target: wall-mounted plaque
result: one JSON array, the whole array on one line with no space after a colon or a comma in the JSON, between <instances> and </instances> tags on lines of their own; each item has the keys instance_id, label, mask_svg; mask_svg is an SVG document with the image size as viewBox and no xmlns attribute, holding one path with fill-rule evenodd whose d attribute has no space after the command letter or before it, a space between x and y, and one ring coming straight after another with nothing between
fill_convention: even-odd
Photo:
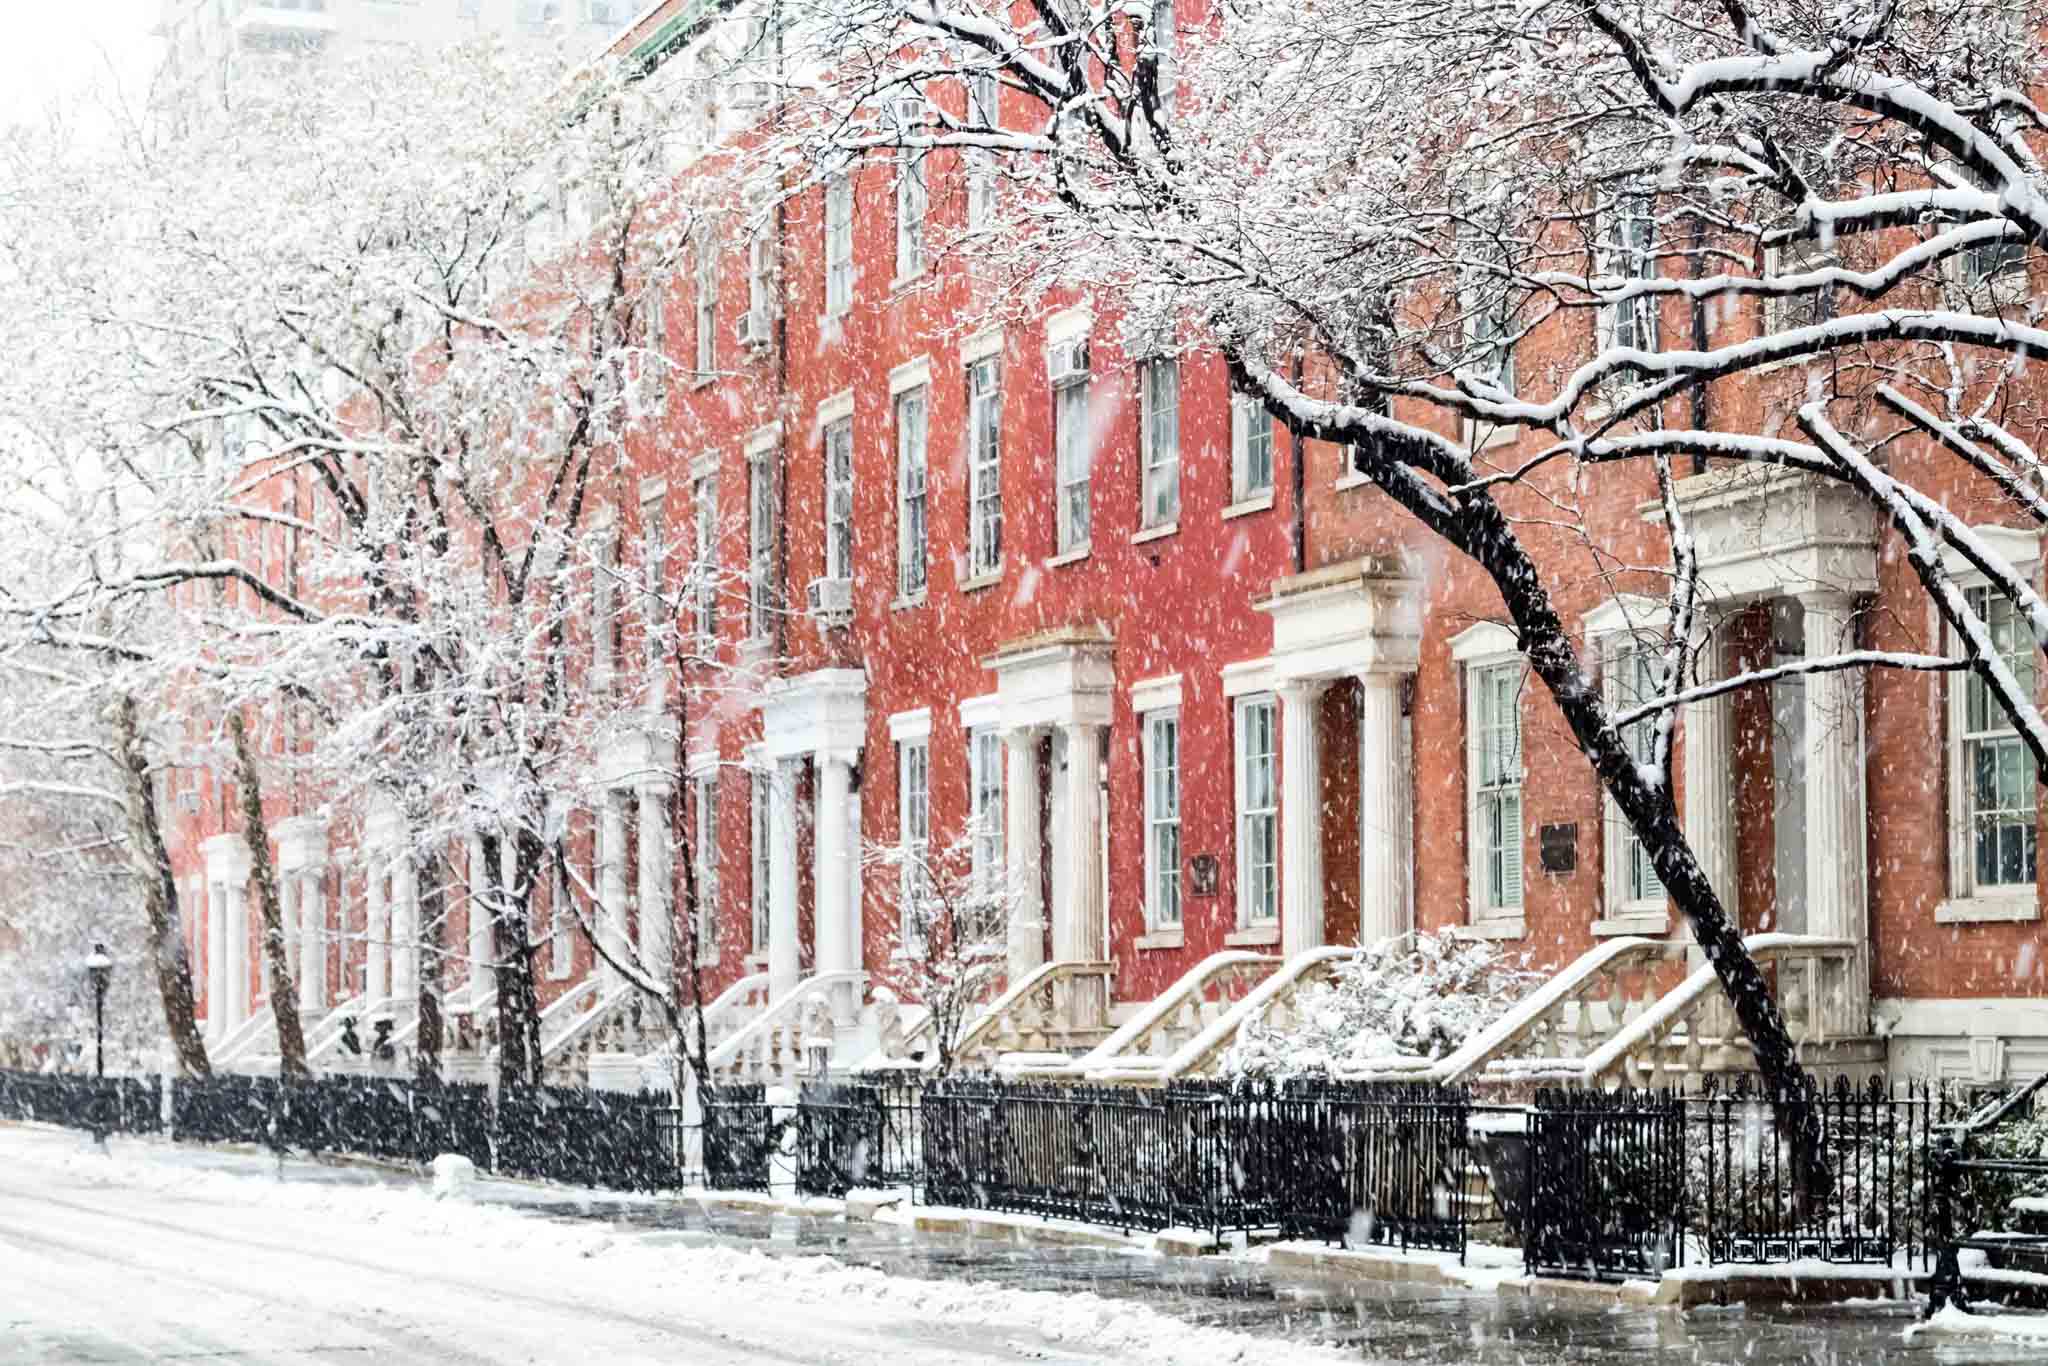
<instances>
[{"instance_id":1,"label":"wall-mounted plaque","mask_svg":"<svg viewBox=\"0 0 2048 1366\"><path fill-rule=\"evenodd\" d=\"M1198 897L1215 896L1218 891L1220 868L1218 857L1212 854L1200 854L1190 859L1190 895Z\"/></svg>"},{"instance_id":2,"label":"wall-mounted plaque","mask_svg":"<svg viewBox=\"0 0 2048 1366\"><path fill-rule=\"evenodd\" d=\"M1571 873L1576 867L1577 823L1542 824L1539 828L1539 860L1541 869L1547 873Z\"/></svg>"}]
</instances>

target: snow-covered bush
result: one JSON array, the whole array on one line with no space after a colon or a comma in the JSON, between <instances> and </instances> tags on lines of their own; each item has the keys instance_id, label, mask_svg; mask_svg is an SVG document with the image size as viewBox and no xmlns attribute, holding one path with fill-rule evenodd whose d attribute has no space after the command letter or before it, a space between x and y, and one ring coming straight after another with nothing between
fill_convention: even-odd
<instances>
[{"instance_id":1,"label":"snow-covered bush","mask_svg":"<svg viewBox=\"0 0 2048 1366\"><path fill-rule=\"evenodd\" d=\"M1246 1022L1225 1058L1224 1069L1231 1075L1309 1076L1392 1057L1438 1058L1456 1049L1470 1036L1496 1021L1542 978L1519 956L1510 957L1490 941L1471 941L1419 932L1382 942L1334 965L1332 981L1304 986L1295 999L1293 1024L1283 1025L1262 1017Z\"/></svg>"}]
</instances>

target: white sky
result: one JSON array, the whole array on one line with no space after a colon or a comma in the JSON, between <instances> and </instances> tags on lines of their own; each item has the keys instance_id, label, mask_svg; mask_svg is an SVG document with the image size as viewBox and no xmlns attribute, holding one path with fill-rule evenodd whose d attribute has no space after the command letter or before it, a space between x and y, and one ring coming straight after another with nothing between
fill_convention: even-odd
<instances>
[{"instance_id":1,"label":"white sky","mask_svg":"<svg viewBox=\"0 0 2048 1366\"><path fill-rule=\"evenodd\" d=\"M141 94L153 70L158 44L148 35L160 14L161 0L0 0L0 123L34 117L53 100L120 88L131 97Z\"/></svg>"}]
</instances>

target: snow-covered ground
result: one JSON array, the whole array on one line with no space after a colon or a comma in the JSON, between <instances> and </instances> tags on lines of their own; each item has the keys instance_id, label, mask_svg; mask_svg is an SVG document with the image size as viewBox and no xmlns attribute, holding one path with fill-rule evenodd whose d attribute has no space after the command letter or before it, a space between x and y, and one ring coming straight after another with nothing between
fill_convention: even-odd
<instances>
[{"instance_id":1,"label":"snow-covered ground","mask_svg":"<svg viewBox=\"0 0 2048 1366\"><path fill-rule=\"evenodd\" d=\"M376 1187L319 1180L315 1171L280 1179L253 1161L231 1171L196 1168L183 1152L117 1140L110 1157L74 1133L0 1125L0 1361L640 1362L933 1363L1024 1361L1163 1363L1309 1363L1360 1358L1186 1323L1129 1301L888 1275L820 1257L771 1256L723 1247L681 1247L657 1234L554 1221L434 1195L424 1184Z\"/></svg>"}]
</instances>

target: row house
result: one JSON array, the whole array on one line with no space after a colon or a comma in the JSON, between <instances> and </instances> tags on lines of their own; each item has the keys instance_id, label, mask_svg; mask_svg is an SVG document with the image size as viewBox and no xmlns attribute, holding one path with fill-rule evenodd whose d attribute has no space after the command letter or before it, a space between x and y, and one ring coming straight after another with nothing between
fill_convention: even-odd
<instances>
[{"instance_id":1,"label":"row house","mask_svg":"<svg viewBox=\"0 0 2048 1366\"><path fill-rule=\"evenodd\" d=\"M1078 293L1019 306L976 269L973 233L1000 230L1004 188L972 156L872 154L790 199L767 221L736 206L701 230L686 268L660 286L650 334L672 363L598 535L667 547L664 580L705 584L682 626L694 641L680 691L651 691L647 725L598 761L584 839L600 932L663 963L682 940L670 837L686 834L703 908L694 971L729 1057L789 1056L795 1039L846 1066L917 1046L878 989L908 979L902 877L874 851L965 844L974 873L1008 880L1004 993L975 1027L982 1054L1041 1054L1040 1069L1150 1079L1211 1065L1247 996L1274 1009L1344 949L1418 929L1489 939L1570 980L1556 1032L1618 1039L1691 970L1687 929L1522 659L1491 584L1424 536L1328 443L1297 441L1232 390L1220 356L1198 336L1132 337L1113 299ZM1966 675L1885 673L1793 677L1687 706L1677 793L1690 839L1771 970L1816 1064L1994 1080L2047 1062L2033 778L2016 739ZM1931 649L1941 642L1895 537L1853 497L1791 473L1697 466L1679 496L1703 549L1715 668L1734 671L1857 647ZM405 990L417 889L370 852L333 880L301 879L305 955L357 933L370 949L335 949L309 1004ZM1536 545L1562 571L1591 543L1622 565L1669 557L1651 471L1617 466L1539 476L1523 496L1576 508L1582 536ZM1653 572L1560 572L1557 599L1615 704L1633 700L1663 608ZM631 995L566 929L559 886L541 899L554 1038L584 1040L591 1077L637 1079L640 1044L602 1027ZM252 988L233 839L206 843L208 1015L235 1029ZM1796 368L1712 386L1706 400L1732 430L1780 423L1807 383ZM614 50L685 59L709 23L705 6L671 3L645 13ZM633 668L617 588L592 585L589 687ZM2021 563L2038 559L2031 532L2004 529L1991 491L1951 476L1945 492ZM1520 341L1513 363L1541 365L1591 345L1564 321ZM286 826L287 870L326 868L329 832ZM1649 310L1584 325L1653 332L1678 322ZM1016 92L953 91L1007 117ZM661 755L690 736L682 792ZM1786 320L1730 315L1716 340ZM1519 446L1504 434L1488 457L1511 465Z\"/></svg>"}]
</instances>

